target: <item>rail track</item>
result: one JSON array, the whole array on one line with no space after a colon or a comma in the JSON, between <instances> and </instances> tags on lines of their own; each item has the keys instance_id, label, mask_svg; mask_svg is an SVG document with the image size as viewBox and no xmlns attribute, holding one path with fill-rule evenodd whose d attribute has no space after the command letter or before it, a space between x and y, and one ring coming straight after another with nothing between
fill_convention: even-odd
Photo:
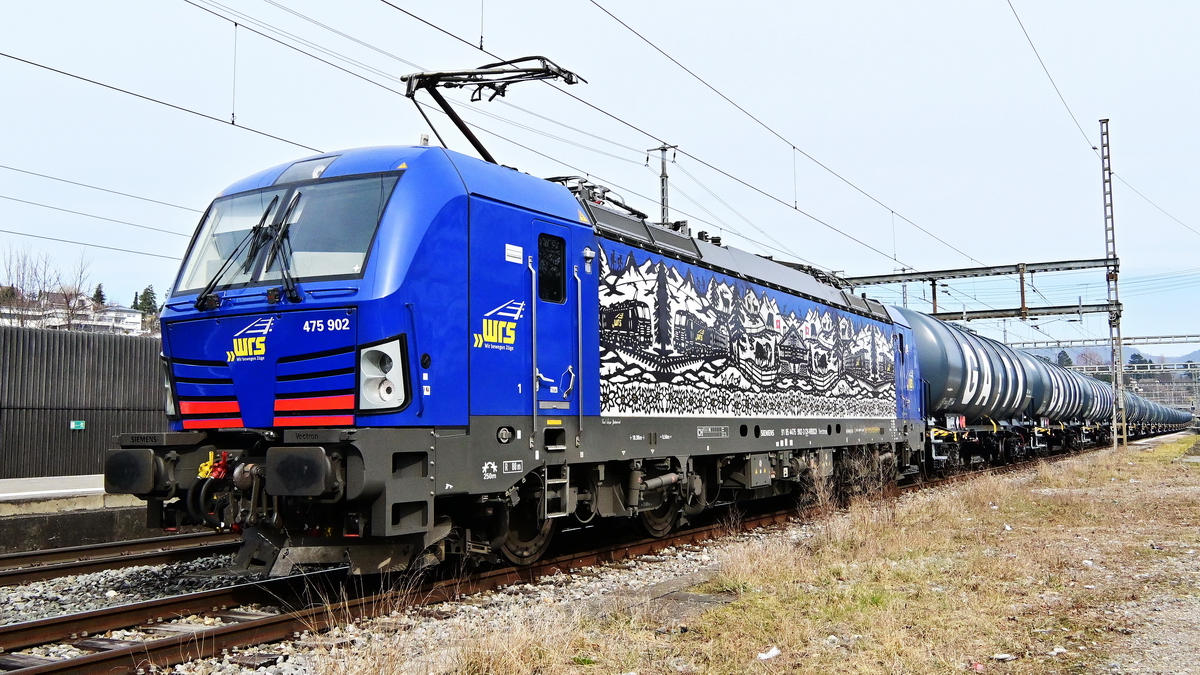
<instances>
[{"instance_id":1,"label":"rail track","mask_svg":"<svg viewBox=\"0 0 1200 675\"><path fill-rule=\"evenodd\" d=\"M507 567L433 580L402 592L358 587L360 597L346 597L352 587L336 583L343 570L329 570L82 613L0 627L0 670L25 675L72 673L80 675L151 672L178 663L215 656L238 649L292 638L303 631L319 632L348 622L376 617L403 606L436 604L462 594L473 594L516 583L528 583L547 575L649 555L668 547L696 543L729 533L733 526L745 531L820 514L821 507L792 507L741 516L736 525L721 521L682 529L660 539L649 538L615 544L543 560L526 567ZM985 476L1012 472L1079 456L1073 453L1032 460L901 486L903 492L932 488ZM93 653L70 659L55 659L11 652L35 646L62 642ZM116 640L94 636L108 631L132 627L153 637L145 641ZM230 661L255 668L273 663L276 656L245 653L231 655ZM179 621L185 617L211 618L213 626L193 620Z\"/></svg>"},{"instance_id":2,"label":"rail track","mask_svg":"<svg viewBox=\"0 0 1200 675\"><path fill-rule=\"evenodd\" d=\"M124 541L0 555L0 587L70 575L142 565L156 565L191 560L207 556L235 552L240 544L240 536L232 534L215 534L202 532L168 537Z\"/></svg>"}]
</instances>

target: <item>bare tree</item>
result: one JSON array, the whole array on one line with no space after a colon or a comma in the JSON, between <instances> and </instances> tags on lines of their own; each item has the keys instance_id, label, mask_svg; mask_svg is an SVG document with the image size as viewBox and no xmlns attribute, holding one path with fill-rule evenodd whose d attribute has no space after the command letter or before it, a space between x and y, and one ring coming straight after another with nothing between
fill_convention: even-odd
<instances>
[{"instance_id":1,"label":"bare tree","mask_svg":"<svg viewBox=\"0 0 1200 675\"><path fill-rule=\"evenodd\" d=\"M5 248L3 263L5 279L4 288L0 295L0 308L8 321L20 325L26 325L40 320L49 301L51 290L61 285L60 276L48 254L35 255L28 249Z\"/></svg>"},{"instance_id":2,"label":"bare tree","mask_svg":"<svg viewBox=\"0 0 1200 675\"><path fill-rule=\"evenodd\" d=\"M61 298L65 329L72 330L81 316L87 313L90 300L85 297L89 276L88 270L90 263L85 254L81 253L79 257L59 280L57 293Z\"/></svg>"},{"instance_id":3,"label":"bare tree","mask_svg":"<svg viewBox=\"0 0 1200 675\"><path fill-rule=\"evenodd\" d=\"M1078 364L1083 365L1100 365L1107 364L1108 360L1103 357L1097 352L1091 349L1085 349L1078 354L1077 359Z\"/></svg>"}]
</instances>

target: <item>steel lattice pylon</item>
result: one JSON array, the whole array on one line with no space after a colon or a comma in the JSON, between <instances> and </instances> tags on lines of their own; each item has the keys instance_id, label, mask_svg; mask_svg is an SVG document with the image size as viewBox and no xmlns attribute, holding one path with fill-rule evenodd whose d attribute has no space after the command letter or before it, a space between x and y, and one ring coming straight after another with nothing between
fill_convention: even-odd
<instances>
[{"instance_id":1,"label":"steel lattice pylon","mask_svg":"<svg viewBox=\"0 0 1200 675\"><path fill-rule=\"evenodd\" d=\"M1100 154L1102 166L1102 175L1106 254L1106 258L1109 264L1107 275L1107 299L1111 308L1109 314L1110 338L1112 361L1112 381L1114 396L1113 421L1113 444L1115 449L1120 444L1127 444L1126 417L1123 395L1124 389L1124 365L1120 322L1122 310L1119 300L1118 278L1119 262L1116 250L1112 187L1112 172L1109 139L1108 119L1101 119L1100 123L1101 127L1101 139Z\"/></svg>"}]
</instances>

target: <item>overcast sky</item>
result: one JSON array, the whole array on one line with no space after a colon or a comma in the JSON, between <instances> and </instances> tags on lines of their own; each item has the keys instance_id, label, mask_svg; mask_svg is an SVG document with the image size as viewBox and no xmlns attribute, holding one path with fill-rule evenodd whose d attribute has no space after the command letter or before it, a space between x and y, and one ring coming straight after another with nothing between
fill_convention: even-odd
<instances>
[{"instance_id":1,"label":"overcast sky","mask_svg":"<svg viewBox=\"0 0 1200 675\"><path fill-rule=\"evenodd\" d=\"M665 141L683 150L671 165L673 214L740 247L858 275L887 273L906 265L919 270L1104 257L1098 119L1110 118L1113 163L1115 207L1127 336L1200 333L1200 206L1193 194L1200 177L1197 125L1200 4L1187 2L1012 2L1080 127L1059 99L1006 0L974 2L748 2L598 0L602 6L730 99L726 101L587 0L390 1L477 46L504 58L543 54L589 81L566 89L586 104L540 83L513 86L504 100L460 106L500 162L540 176L586 173L656 215L657 157L646 166L646 149ZM163 206L0 168L0 229L181 257L188 238L12 201L22 200L189 235L211 197L244 175L312 153L367 145L414 144L429 130L409 99L251 32L256 29L394 90L404 89L393 77L417 70L479 67L492 57L379 1L194 0L221 17L181 0L105 3L8 1L0 27L0 52L224 120L214 121L1 56L0 164L186 207ZM161 291L173 282L177 261L0 234L0 246L50 254L64 268L86 254L93 283L103 282L111 298L126 305L148 283ZM1021 321L972 322L973 329L1009 340L1108 336L1105 316L1043 318L1040 331ZM1104 302L1103 271L1035 276L1031 305ZM942 309L1013 307L1019 303L1014 280L958 281L938 294ZM451 149L471 152L440 114L432 115ZM928 287L909 286L909 306L928 312ZM900 289L877 288L871 294L899 305ZM1147 349L1164 355L1191 352L1195 345Z\"/></svg>"}]
</instances>

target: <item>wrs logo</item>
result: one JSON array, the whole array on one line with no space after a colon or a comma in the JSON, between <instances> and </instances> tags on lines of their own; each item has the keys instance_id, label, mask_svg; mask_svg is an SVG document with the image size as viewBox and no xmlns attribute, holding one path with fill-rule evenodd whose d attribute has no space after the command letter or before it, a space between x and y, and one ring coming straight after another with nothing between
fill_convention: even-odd
<instances>
[{"instance_id":1,"label":"wrs logo","mask_svg":"<svg viewBox=\"0 0 1200 675\"><path fill-rule=\"evenodd\" d=\"M517 324L524 310L525 303L514 300L502 305L486 313L482 322L482 333L474 333L473 338L473 345L477 348L483 347L511 351L516 340Z\"/></svg>"},{"instance_id":2,"label":"wrs logo","mask_svg":"<svg viewBox=\"0 0 1200 675\"><path fill-rule=\"evenodd\" d=\"M266 353L266 336L273 328L274 317L258 319L235 334L232 343L233 350L226 352L228 363L237 360L263 360Z\"/></svg>"}]
</instances>

